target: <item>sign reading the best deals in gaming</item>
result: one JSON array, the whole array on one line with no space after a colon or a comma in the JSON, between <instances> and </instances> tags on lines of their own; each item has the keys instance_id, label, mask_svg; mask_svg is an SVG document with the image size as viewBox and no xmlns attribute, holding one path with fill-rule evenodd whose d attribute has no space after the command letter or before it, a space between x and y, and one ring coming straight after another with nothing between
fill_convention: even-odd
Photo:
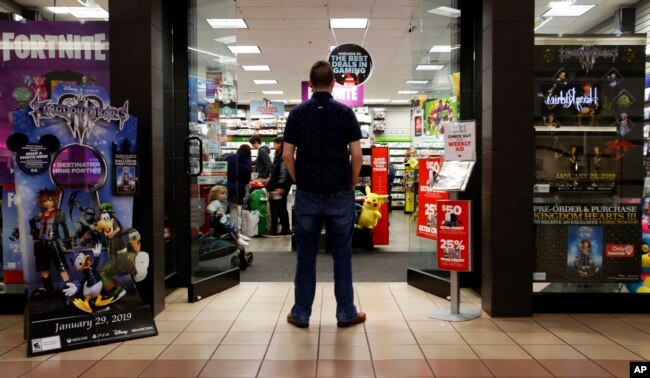
<instances>
[{"instance_id":1,"label":"sign reading the best deals in gaming","mask_svg":"<svg viewBox=\"0 0 650 378\"><path fill-rule=\"evenodd\" d=\"M337 83L344 86L356 86L365 82L370 76L372 69L372 59L369 53L361 46L354 44L344 44L338 46L331 51L329 58L329 62L332 66L334 72L334 76Z\"/></svg>"}]
</instances>

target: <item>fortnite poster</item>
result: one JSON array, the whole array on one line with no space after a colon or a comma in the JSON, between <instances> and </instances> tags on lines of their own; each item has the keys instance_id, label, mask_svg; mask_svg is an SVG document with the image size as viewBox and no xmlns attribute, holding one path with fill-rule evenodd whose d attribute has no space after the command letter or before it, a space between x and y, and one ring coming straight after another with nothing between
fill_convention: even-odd
<instances>
[{"instance_id":1,"label":"fortnite poster","mask_svg":"<svg viewBox=\"0 0 650 378\"><path fill-rule=\"evenodd\" d=\"M535 267L536 277L543 277L542 281L553 282L635 282L639 280L642 254L639 206L634 204L578 204L573 203L560 205L546 204L534 204L533 209L535 232L535 244L537 249Z\"/></svg>"},{"instance_id":2,"label":"fortnite poster","mask_svg":"<svg viewBox=\"0 0 650 378\"><path fill-rule=\"evenodd\" d=\"M9 154L5 147L5 142L10 132L9 115L12 110L25 106L37 95L41 101L48 99L58 84L63 83L85 86L101 85L108 90L109 80L109 61L108 22L27 21L23 22L4 21L0 23L0 42L3 46L0 64L0 141L0 151Z\"/></svg>"},{"instance_id":3,"label":"fortnite poster","mask_svg":"<svg viewBox=\"0 0 650 378\"><path fill-rule=\"evenodd\" d=\"M137 169L137 165L123 164L116 170L116 155L137 150L137 119L128 113L128 101L115 107L110 106L108 95L103 87L60 84L53 90L51 100L41 100L36 94L27 106L12 113L13 127L6 146L14 153L16 194L18 206L18 226L25 280L29 294L28 311L28 354L45 353L158 334L147 306L139 297L134 283L146 279L149 263L149 254L141 249L139 232L131 227L134 197L114 194L115 173L122 175L124 166ZM78 327L88 321L88 326Z\"/></svg>"}]
</instances>

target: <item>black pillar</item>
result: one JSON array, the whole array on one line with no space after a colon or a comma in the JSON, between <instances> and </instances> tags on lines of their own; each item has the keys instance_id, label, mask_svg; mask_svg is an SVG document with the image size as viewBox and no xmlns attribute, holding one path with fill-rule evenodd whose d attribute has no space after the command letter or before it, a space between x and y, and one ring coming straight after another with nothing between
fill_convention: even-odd
<instances>
[{"instance_id":1,"label":"black pillar","mask_svg":"<svg viewBox=\"0 0 650 378\"><path fill-rule=\"evenodd\" d=\"M517 0L485 0L483 4L482 63L482 274L482 307L490 316L528 316L532 314L532 280L534 239L533 235L532 208L534 177L534 139L533 116L534 86L533 63L534 32L533 28L534 2Z\"/></svg>"},{"instance_id":2,"label":"black pillar","mask_svg":"<svg viewBox=\"0 0 650 378\"><path fill-rule=\"evenodd\" d=\"M161 0L109 0L110 85L111 103L116 106L129 99L129 112L138 118L138 137L140 169L140 194L135 197L133 214L133 227L139 230L142 237L142 250L150 254L149 278L137 285L139 292L144 301L151 305L154 315L164 310L164 246L163 235L164 203L164 184L165 178L163 154L163 102L162 31Z\"/></svg>"}]
</instances>

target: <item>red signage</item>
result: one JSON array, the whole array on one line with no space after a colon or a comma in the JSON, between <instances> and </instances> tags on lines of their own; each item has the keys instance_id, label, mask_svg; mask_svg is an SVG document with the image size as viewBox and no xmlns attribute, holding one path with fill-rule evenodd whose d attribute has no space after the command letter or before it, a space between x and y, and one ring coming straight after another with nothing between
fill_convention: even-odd
<instances>
[{"instance_id":1,"label":"red signage","mask_svg":"<svg viewBox=\"0 0 650 378\"><path fill-rule=\"evenodd\" d=\"M372 188L372 192L381 195L388 195L388 147L373 147L371 154L371 164L372 172L371 176ZM388 220L388 205L385 200L380 209L381 215L376 226L373 230L373 244L378 245L385 245L389 244Z\"/></svg>"},{"instance_id":2,"label":"red signage","mask_svg":"<svg viewBox=\"0 0 650 378\"><path fill-rule=\"evenodd\" d=\"M613 257L630 258L635 256L635 249L633 244L606 244L605 253L605 257Z\"/></svg>"},{"instance_id":3,"label":"red signage","mask_svg":"<svg viewBox=\"0 0 650 378\"><path fill-rule=\"evenodd\" d=\"M444 270L463 271L471 271L471 216L470 212L471 206L471 201L437 201L438 227L438 269Z\"/></svg>"},{"instance_id":4,"label":"red signage","mask_svg":"<svg viewBox=\"0 0 650 378\"><path fill-rule=\"evenodd\" d=\"M442 165L443 160L440 156L435 158L427 158L419 159L418 164L419 192L417 226L416 235L418 236L435 240L437 239L437 213L436 205L437 201L449 199L447 191L435 191L431 188L435 182Z\"/></svg>"}]
</instances>

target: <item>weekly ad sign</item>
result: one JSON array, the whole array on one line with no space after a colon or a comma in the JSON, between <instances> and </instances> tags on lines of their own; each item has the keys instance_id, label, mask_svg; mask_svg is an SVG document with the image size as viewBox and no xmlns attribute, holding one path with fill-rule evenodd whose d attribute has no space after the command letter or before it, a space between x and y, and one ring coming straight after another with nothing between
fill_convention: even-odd
<instances>
[{"instance_id":1,"label":"weekly ad sign","mask_svg":"<svg viewBox=\"0 0 650 378\"><path fill-rule=\"evenodd\" d=\"M436 158L424 158L418 160L418 168L419 186L417 228L415 235L433 240L437 240L437 224L438 214L436 205L438 200L448 200L448 192L436 190L433 188L442 167L443 158L439 157Z\"/></svg>"},{"instance_id":2,"label":"weekly ad sign","mask_svg":"<svg viewBox=\"0 0 650 378\"><path fill-rule=\"evenodd\" d=\"M52 93L58 84L63 83L85 86L100 85L108 89L109 84L109 59L108 22L27 21L23 22L0 21L0 32L2 48L2 58L0 62L0 140L0 151L6 151L5 142L10 132L9 113L13 110L27 105L36 95L41 102L52 97Z\"/></svg>"},{"instance_id":3,"label":"weekly ad sign","mask_svg":"<svg viewBox=\"0 0 650 378\"><path fill-rule=\"evenodd\" d=\"M464 271L471 271L471 201L459 201L437 201L438 223L438 268L443 270Z\"/></svg>"},{"instance_id":4,"label":"weekly ad sign","mask_svg":"<svg viewBox=\"0 0 650 378\"><path fill-rule=\"evenodd\" d=\"M444 158L448 161L465 161L469 160L474 161L476 160L476 125L474 121L466 121L462 122L455 122L447 124L444 136Z\"/></svg>"},{"instance_id":5,"label":"weekly ad sign","mask_svg":"<svg viewBox=\"0 0 650 378\"><path fill-rule=\"evenodd\" d=\"M252 118L259 117L273 117L284 116L284 102L280 101L272 101L266 98L261 101L250 101L250 114Z\"/></svg>"},{"instance_id":6,"label":"weekly ad sign","mask_svg":"<svg viewBox=\"0 0 650 378\"><path fill-rule=\"evenodd\" d=\"M536 276L539 280L557 282L623 282L638 281L641 267L641 234L640 213L638 205L622 204L535 204L533 208L534 221L536 232Z\"/></svg>"},{"instance_id":7,"label":"weekly ad sign","mask_svg":"<svg viewBox=\"0 0 650 378\"><path fill-rule=\"evenodd\" d=\"M352 86L343 86L339 84L335 84L332 90L332 95L335 100L349 106L364 106L364 85ZM307 81L302 81L302 98L301 96L303 102L309 99L313 93Z\"/></svg>"}]
</instances>

